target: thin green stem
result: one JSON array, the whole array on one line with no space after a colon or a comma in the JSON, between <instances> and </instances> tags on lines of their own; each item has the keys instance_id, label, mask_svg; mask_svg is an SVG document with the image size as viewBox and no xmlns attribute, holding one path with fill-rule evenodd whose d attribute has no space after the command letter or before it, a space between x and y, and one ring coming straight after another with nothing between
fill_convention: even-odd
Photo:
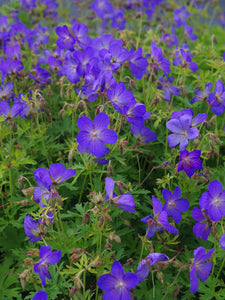
<instances>
[{"instance_id":1,"label":"thin green stem","mask_svg":"<svg viewBox=\"0 0 225 300\"><path fill-rule=\"evenodd\" d=\"M37 111L37 119L36 117L37 123L36 121L38 129L41 139L42 146L45 154L48 165L49 167L50 165L50 164L47 151L44 141L42 132L40 126L39 119L39 115Z\"/></svg>"},{"instance_id":2,"label":"thin green stem","mask_svg":"<svg viewBox=\"0 0 225 300\"><path fill-rule=\"evenodd\" d=\"M154 276L153 272L151 272L152 279L153 291L153 299L155 299L155 289Z\"/></svg>"},{"instance_id":3,"label":"thin green stem","mask_svg":"<svg viewBox=\"0 0 225 300\"><path fill-rule=\"evenodd\" d=\"M182 270L182 268L180 268L173 282L172 281L172 285L171 283L167 290L165 294L161 300L167 299L166 298L166 297L172 287L176 282L176 281L180 274Z\"/></svg>"},{"instance_id":4,"label":"thin green stem","mask_svg":"<svg viewBox=\"0 0 225 300\"><path fill-rule=\"evenodd\" d=\"M216 277L215 284L216 286L217 281L222 270L225 262L225 255L222 262L222 264L220 266L219 270ZM213 274L213 273L212 272L212 274Z\"/></svg>"},{"instance_id":5,"label":"thin green stem","mask_svg":"<svg viewBox=\"0 0 225 300\"><path fill-rule=\"evenodd\" d=\"M79 205L81 202L82 196L84 189L86 183L87 175L85 175L85 178L84 178L80 193L79 199L78 201Z\"/></svg>"},{"instance_id":6,"label":"thin green stem","mask_svg":"<svg viewBox=\"0 0 225 300\"><path fill-rule=\"evenodd\" d=\"M83 275L83 296L85 300L85 296L86 290L85 288L86 284L86 273L84 270Z\"/></svg>"}]
</instances>

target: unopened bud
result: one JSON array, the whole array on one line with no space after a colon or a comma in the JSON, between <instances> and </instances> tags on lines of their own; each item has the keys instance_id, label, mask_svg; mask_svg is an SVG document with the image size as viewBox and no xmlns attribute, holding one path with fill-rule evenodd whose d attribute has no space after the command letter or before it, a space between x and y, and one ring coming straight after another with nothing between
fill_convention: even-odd
<instances>
[{"instance_id":1,"label":"unopened bud","mask_svg":"<svg viewBox=\"0 0 225 300\"><path fill-rule=\"evenodd\" d=\"M83 224L86 225L89 223L90 218L88 212L86 212L83 218Z\"/></svg>"},{"instance_id":2,"label":"unopened bud","mask_svg":"<svg viewBox=\"0 0 225 300\"><path fill-rule=\"evenodd\" d=\"M123 220L124 225L131 227L132 227L129 221L127 220Z\"/></svg>"},{"instance_id":3,"label":"unopened bud","mask_svg":"<svg viewBox=\"0 0 225 300\"><path fill-rule=\"evenodd\" d=\"M97 206L95 206L92 210L95 217L97 216L99 210Z\"/></svg>"},{"instance_id":4,"label":"unopened bud","mask_svg":"<svg viewBox=\"0 0 225 300\"><path fill-rule=\"evenodd\" d=\"M28 281L28 278L30 274L31 270L29 269L27 270L25 270L20 274L19 275L20 280L21 284L23 290L25 290L27 281Z\"/></svg>"},{"instance_id":5,"label":"unopened bud","mask_svg":"<svg viewBox=\"0 0 225 300\"><path fill-rule=\"evenodd\" d=\"M177 286L176 286L174 290L173 291L173 299L176 299L179 293L179 290Z\"/></svg>"},{"instance_id":6,"label":"unopened bud","mask_svg":"<svg viewBox=\"0 0 225 300\"><path fill-rule=\"evenodd\" d=\"M70 289L69 293L69 297L72 298L73 298L74 294L78 291L76 287L74 286Z\"/></svg>"},{"instance_id":7,"label":"unopened bud","mask_svg":"<svg viewBox=\"0 0 225 300\"><path fill-rule=\"evenodd\" d=\"M120 237L112 232L112 233L109 234L109 238L111 241L114 240L118 243L121 243L121 241Z\"/></svg>"},{"instance_id":8,"label":"unopened bud","mask_svg":"<svg viewBox=\"0 0 225 300\"><path fill-rule=\"evenodd\" d=\"M23 189L22 191L25 196L32 196L34 192L34 187L29 187L31 188Z\"/></svg>"},{"instance_id":9,"label":"unopened bud","mask_svg":"<svg viewBox=\"0 0 225 300\"><path fill-rule=\"evenodd\" d=\"M164 274L162 272L158 271L157 273L157 277L160 281L163 285L164 283Z\"/></svg>"},{"instance_id":10,"label":"unopened bud","mask_svg":"<svg viewBox=\"0 0 225 300\"><path fill-rule=\"evenodd\" d=\"M105 246L106 250L108 248L112 248L112 244L108 242L107 242Z\"/></svg>"},{"instance_id":11,"label":"unopened bud","mask_svg":"<svg viewBox=\"0 0 225 300\"><path fill-rule=\"evenodd\" d=\"M35 248L31 249L29 249L26 254L29 256L34 257L38 257L39 255L39 249Z\"/></svg>"},{"instance_id":12,"label":"unopened bud","mask_svg":"<svg viewBox=\"0 0 225 300\"><path fill-rule=\"evenodd\" d=\"M107 175L109 176L113 173L112 164L111 166L111 161L109 161L109 163L107 167Z\"/></svg>"},{"instance_id":13,"label":"unopened bud","mask_svg":"<svg viewBox=\"0 0 225 300\"><path fill-rule=\"evenodd\" d=\"M82 280L81 282L80 278L76 277L74 279L74 285L79 291L80 289L83 285Z\"/></svg>"},{"instance_id":14,"label":"unopened bud","mask_svg":"<svg viewBox=\"0 0 225 300\"><path fill-rule=\"evenodd\" d=\"M24 177L25 176L21 175L18 180L18 184L20 188L23 186L24 181Z\"/></svg>"},{"instance_id":15,"label":"unopened bud","mask_svg":"<svg viewBox=\"0 0 225 300\"><path fill-rule=\"evenodd\" d=\"M33 266L34 264L32 259L30 258L26 258L23 260L23 264L24 268L26 266Z\"/></svg>"}]
</instances>

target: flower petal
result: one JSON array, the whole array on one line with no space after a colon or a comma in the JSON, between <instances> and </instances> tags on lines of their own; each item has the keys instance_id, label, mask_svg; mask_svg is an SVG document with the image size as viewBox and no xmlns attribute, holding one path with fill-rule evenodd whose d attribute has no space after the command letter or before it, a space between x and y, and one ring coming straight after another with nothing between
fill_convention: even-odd
<instances>
[{"instance_id":1,"label":"flower petal","mask_svg":"<svg viewBox=\"0 0 225 300\"><path fill-rule=\"evenodd\" d=\"M114 277L118 279L122 279L124 275L123 267L122 266L120 262L118 261L114 261L113 266L112 264L111 272Z\"/></svg>"},{"instance_id":2,"label":"flower petal","mask_svg":"<svg viewBox=\"0 0 225 300\"><path fill-rule=\"evenodd\" d=\"M107 128L109 124L110 120L107 114L106 114L102 112L100 113L95 117L94 122L94 126L95 130L101 131Z\"/></svg>"},{"instance_id":3,"label":"flower petal","mask_svg":"<svg viewBox=\"0 0 225 300\"><path fill-rule=\"evenodd\" d=\"M106 275L102 275L98 280L97 283L100 289L107 291L109 291L113 289L114 289L114 288L118 282L117 278L109 274L104 274Z\"/></svg>"},{"instance_id":4,"label":"flower petal","mask_svg":"<svg viewBox=\"0 0 225 300\"><path fill-rule=\"evenodd\" d=\"M98 135L99 139L105 143L110 144L115 144L118 139L117 133L113 130L109 129L103 129L105 130L100 131Z\"/></svg>"}]
</instances>

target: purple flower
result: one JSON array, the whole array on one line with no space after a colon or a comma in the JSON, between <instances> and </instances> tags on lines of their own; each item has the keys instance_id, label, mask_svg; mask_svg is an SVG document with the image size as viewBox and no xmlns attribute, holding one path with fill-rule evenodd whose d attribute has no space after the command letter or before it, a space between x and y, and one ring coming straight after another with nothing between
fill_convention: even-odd
<instances>
[{"instance_id":1,"label":"purple flower","mask_svg":"<svg viewBox=\"0 0 225 300\"><path fill-rule=\"evenodd\" d=\"M134 206L135 208L135 203L133 197L130 193L125 193L119 196L118 196L113 192L115 183L114 182L112 178L106 177L105 180L105 184L106 196L104 200L110 200L113 205L117 206L121 209L125 211L131 212L135 212Z\"/></svg>"},{"instance_id":2,"label":"purple flower","mask_svg":"<svg viewBox=\"0 0 225 300\"><path fill-rule=\"evenodd\" d=\"M174 62L173 60L174 65L184 67L186 68L187 66L191 71L196 72L198 69L198 65L194 62L192 62L192 54L190 52L186 51L185 50L181 48L180 51L178 49L175 53L175 57Z\"/></svg>"},{"instance_id":3,"label":"purple flower","mask_svg":"<svg viewBox=\"0 0 225 300\"><path fill-rule=\"evenodd\" d=\"M139 126L139 127L143 126L145 120L149 119L150 117L150 112L146 111L146 106L142 103L130 102L132 103L129 103L128 107L124 107L124 114L126 115L127 121L133 125Z\"/></svg>"},{"instance_id":4,"label":"purple flower","mask_svg":"<svg viewBox=\"0 0 225 300\"><path fill-rule=\"evenodd\" d=\"M146 216L140 220L148 225L146 229L147 234L147 238L149 238L153 237L156 232L162 233L164 229L172 233L177 235L178 233L177 229L173 226L169 224L168 219L168 215L166 211L164 210L160 201L160 200L153 196L152 195L152 199L154 216L152 215Z\"/></svg>"},{"instance_id":5,"label":"purple flower","mask_svg":"<svg viewBox=\"0 0 225 300\"><path fill-rule=\"evenodd\" d=\"M179 95L180 91L176 86L171 85L174 80L174 77L172 76L168 77L170 76L166 75L166 81L163 76L160 76L158 79L159 83L157 88L161 90L163 90L163 95L166 101L169 102L170 102L171 98L171 94L176 95L176 96Z\"/></svg>"},{"instance_id":6,"label":"purple flower","mask_svg":"<svg viewBox=\"0 0 225 300\"><path fill-rule=\"evenodd\" d=\"M41 281L42 286L46 285L46 277L49 279L51 279L50 275L48 271L48 265L51 264L55 264L59 262L62 256L61 252L60 250L52 252L50 246L41 246L39 254L39 256L41 259L38 263L34 265L34 272L39 274Z\"/></svg>"},{"instance_id":7,"label":"purple flower","mask_svg":"<svg viewBox=\"0 0 225 300\"><path fill-rule=\"evenodd\" d=\"M225 232L220 238L219 242L222 249L225 250Z\"/></svg>"},{"instance_id":8,"label":"purple flower","mask_svg":"<svg viewBox=\"0 0 225 300\"><path fill-rule=\"evenodd\" d=\"M203 262L209 259L214 251L214 247L206 253L205 252L205 248L202 247L198 247L198 248L194 250L194 260L191 268L190 275L190 291L193 293L197 292L198 288L198 278L203 281L207 280L211 271L212 265L213 264L209 262L203 263Z\"/></svg>"},{"instance_id":9,"label":"purple flower","mask_svg":"<svg viewBox=\"0 0 225 300\"><path fill-rule=\"evenodd\" d=\"M94 0L91 6L91 9L95 12L98 17L103 18L105 14L105 13L109 13L113 11L113 5L108 1L110 0Z\"/></svg>"},{"instance_id":10,"label":"purple flower","mask_svg":"<svg viewBox=\"0 0 225 300\"><path fill-rule=\"evenodd\" d=\"M164 41L168 46L169 48L173 46L174 45L175 45L177 49L178 43L178 38L175 33L175 30L173 26L171 26L171 34L168 33L161 37L160 39L164 40Z\"/></svg>"},{"instance_id":11,"label":"purple flower","mask_svg":"<svg viewBox=\"0 0 225 300\"><path fill-rule=\"evenodd\" d=\"M210 89L211 91L212 83L210 82L205 85L205 89L203 93L200 89L196 89L194 92L194 93L196 96L191 99L190 103L192 104L197 101L203 101L207 99L209 95Z\"/></svg>"},{"instance_id":12,"label":"purple flower","mask_svg":"<svg viewBox=\"0 0 225 300\"><path fill-rule=\"evenodd\" d=\"M193 110L191 109L185 109L181 112L177 111L173 113L172 113L171 117L172 119L166 123L166 127L171 131L174 133L170 135L168 135L167 140L169 144L170 147L172 148L179 144L179 147L181 151L185 150L185 149L188 144L188 140L192 140L196 138L199 134L198 128L194 127L190 127L196 125L197 125L201 123L207 118L207 114L198 114L192 121L193 115Z\"/></svg>"},{"instance_id":13,"label":"purple flower","mask_svg":"<svg viewBox=\"0 0 225 300\"><path fill-rule=\"evenodd\" d=\"M207 211L203 210L198 209L200 208L194 207L192 211L192 218L198 222L193 226L193 232L197 238L203 237L202 238L203 240L207 240L210 233L210 229L211 221L208 215Z\"/></svg>"},{"instance_id":14,"label":"purple flower","mask_svg":"<svg viewBox=\"0 0 225 300\"><path fill-rule=\"evenodd\" d=\"M195 170L196 169L200 170L203 169L202 163L200 159L201 154L201 150L196 150L189 152L186 150L185 150L180 153L180 155L178 165L177 172L184 170L188 177L190 177L194 174Z\"/></svg>"},{"instance_id":15,"label":"purple flower","mask_svg":"<svg viewBox=\"0 0 225 300\"><path fill-rule=\"evenodd\" d=\"M84 49L89 45L91 45L91 38L87 36L86 36L88 32L88 28L85 24L75 23L72 27L72 31L74 35L75 41L80 48Z\"/></svg>"},{"instance_id":16,"label":"purple flower","mask_svg":"<svg viewBox=\"0 0 225 300\"><path fill-rule=\"evenodd\" d=\"M111 271L112 275L108 274L103 275L98 279L97 283L100 289L104 290L105 292L103 296L103 300L107 300L111 299L118 300L124 299L122 300L129 300L131 299L129 289L131 289L135 287L138 283L138 276L134 273L124 273L123 268L120 262L116 261L115 261L112 266Z\"/></svg>"},{"instance_id":17,"label":"purple flower","mask_svg":"<svg viewBox=\"0 0 225 300\"><path fill-rule=\"evenodd\" d=\"M140 48L135 52L133 48L131 48L130 51L129 64L132 75L137 79L141 79L146 72L147 66L148 66L148 62L146 58L142 56L142 48Z\"/></svg>"},{"instance_id":18,"label":"purple flower","mask_svg":"<svg viewBox=\"0 0 225 300\"><path fill-rule=\"evenodd\" d=\"M183 212L187 211L189 207L189 203L187 199L181 198L180 199L181 193L181 191L179 187L175 187L173 194L169 191L170 190L164 189L162 192L162 194L165 200L165 203L163 207L163 210L165 210L169 216L171 215L176 223L178 223L181 221L182 215L181 217L181 212Z\"/></svg>"},{"instance_id":19,"label":"purple flower","mask_svg":"<svg viewBox=\"0 0 225 300\"><path fill-rule=\"evenodd\" d=\"M58 59L53 56L49 56L48 59L48 63L50 67L50 68L54 73L58 73L60 75L62 74L57 72L61 70L62 63L60 59Z\"/></svg>"},{"instance_id":20,"label":"purple flower","mask_svg":"<svg viewBox=\"0 0 225 300\"><path fill-rule=\"evenodd\" d=\"M70 169L65 170L65 166L63 164L59 163L57 164L52 164L48 170L44 168L39 168L34 171L34 176L36 181L39 186L34 188L34 200L39 203L43 206L41 200L43 196L48 202L51 198L57 197L58 193L55 188L55 185L59 184L76 174L76 170Z\"/></svg>"},{"instance_id":21,"label":"purple flower","mask_svg":"<svg viewBox=\"0 0 225 300\"><path fill-rule=\"evenodd\" d=\"M145 143L147 143L155 141L157 138L157 134L151 131L151 129L147 127L143 126L138 126L133 124L130 128L129 126L129 128L136 138L140 140Z\"/></svg>"},{"instance_id":22,"label":"purple flower","mask_svg":"<svg viewBox=\"0 0 225 300\"><path fill-rule=\"evenodd\" d=\"M0 101L0 116L3 116L4 120L8 120L14 118L18 115L19 115L23 108L22 104L20 103L14 103L11 108L8 102L9 101Z\"/></svg>"},{"instance_id":23,"label":"purple flower","mask_svg":"<svg viewBox=\"0 0 225 300\"><path fill-rule=\"evenodd\" d=\"M18 44L16 44L12 46L6 46L5 53L8 58L15 60L19 60L21 59L20 50L20 45Z\"/></svg>"},{"instance_id":24,"label":"purple flower","mask_svg":"<svg viewBox=\"0 0 225 300\"><path fill-rule=\"evenodd\" d=\"M59 38L56 42L57 46L61 49L67 49L71 51L75 50L74 49L73 44L74 46L75 41L74 37L70 34L68 27L65 25L61 26L56 27L56 33L59 37Z\"/></svg>"},{"instance_id":25,"label":"purple flower","mask_svg":"<svg viewBox=\"0 0 225 300\"><path fill-rule=\"evenodd\" d=\"M212 111L215 115L220 115L224 112L225 108L225 89L223 84L219 79L216 83L215 91L214 93L210 93L208 99L208 103L210 104Z\"/></svg>"},{"instance_id":26,"label":"purple flower","mask_svg":"<svg viewBox=\"0 0 225 300\"><path fill-rule=\"evenodd\" d=\"M24 223L24 229L25 233L29 239L30 242L35 242L41 239L40 235L39 226L39 222L35 221L29 214L25 216Z\"/></svg>"},{"instance_id":27,"label":"purple flower","mask_svg":"<svg viewBox=\"0 0 225 300\"><path fill-rule=\"evenodd\" d=\"M146 258L139 263L136 273L138 277L138 283L142 282L144 279L148 277L149 273L149 264L152 266L156 263L163 261L168 261L169 259L169 257L167 255L159 253L150 253Z\"/></svg>"},{"instance_id":28,"label":"purple flower","mask_svg":"<svg viewBox=\"0 0 225 300\"><path fill-rule=\"evenodd\" d=\"M211 219L211 220L216 222L220 220L224 215L225 217L225 191L223 191L223 187L220 181L215 180L211 182L210 183L208 187L208 192L204 192L199 200L199 204L201 209L206 209L208 210L208 214Z\"/></svg>"},{"instance_id":29,"label":"purple flower","mask_svg":"<svg viewBox=\"0 0 225 300\"><path fill-rule=\"evenodd\" d=\"M148 277L149 273L149 267L148 263L146 259L145 259L141 261L138 265L137 269L136 274L138 277L138 283L142 282L142 281Z\"/></svg>"},{"instance_id":30,"label":"purple flower","mask_svg":"<svg viewBox=\"0 0 225 300\"><path fill-rule=\"evenodd\" d=\"M193 40L197 40L198 38L198 36L197 35L193 33L193 28L191 26L185 25L184 24L184 28L187 35L189 39Z\"/></svg>"},{"instance_id":31,"label":"purple flower","mask_svg":"<svg viewBox=\"0 0 225 300\"><path fill-rule=\"evenodd\" d=\"M41 239L41 236L45 234L46 232L45 227L46 229L46 221L51 222L53 221L54 217L52 213L49 213L43 217L40 217L36 222L28 213L26 216L24 220L24 229L25 233L29 239L30 242L35 242Z\"/></svg>"},{"instance_id":32,"label":"purple flower","mask_svg":"<svg viewBox=\"0 0 225 300\"><path fill-rule=\"evenodd\" d=\"M111 25L112 28L119 28L117 29L122 30L124 29L126 24L126 20L124 16L124 11L123 9L119 9L117 10L113 13Z\"/></svg>"},{"instance_id":33,"label":"purple flower","mask_svg":"<svg viewBox=\"0 0 225 300\"><path fill-rule=\"evenodd\" d=\"M95 117L94 122L89 118L85 116L79 117L77 123L78 126L81 131L77 134L78 150L82 153L85 151L92 154L97 157L102 157L105 153L105 147L104 143L113 144L117 141L118 137L115 131L107 128L110 121L109 116L102 112Z\"/></svg>"},{"instance_id":34,"label":"purple flower","mask_svg":"<svg viewBox=\"0 0 225 300\"><path fill-rule=\"evenodd\" d=\"M171 72L170 67L170 61L166 58L163 57L163 53L161 48L157 47L156 43L154 42L152 42L151 45L151 51L152 67L158 70L159 69L163 70L165 73L169 73Z\"/></svg>"},{"instance_id":35,"label":"purple flower","mask_svg":"<svg viewBox=\"0 0 225 300\"><path fill-rule=\"evenodd\" d=\"M179 8L174 10L174 19L175 23L178 28L186 25L186 18L189 18L191 13L186 10L186 6L183 6Z\"/></svg>"},{"instance_id":36,"label":"purple flower","mask_svg":"<svg viewBox=\"0 0 225 300\"><path fill-rule=\"evenodd\" d=\"M125 106L127 106L132 103L135 103L135 99L133 95L132 91L127 90L125 84L122 82L118 82L120 83L113 83L107 90L107 95L113 106L115 110L121 114L122 114Z\"/></svg>"},{"instance_id":37,"label":"purple flower","mask_svg":"<svg viewBox=\"0 0 225 300\"><path fill-rule=\"evenodd\" d=\"M47 300L48 298L48 296L46 292L44 291L40 291L36 293L32 299L33 300Z\"/></svg>"},{"instance_id":38,"label":"purple flower","mask_svg":"<svg viewBox=\"0 0 225 300\"><path fill-rule=\"evenodd\" d=\"M159 253L151 253L145 258L148 258L150 260L150 264L151 266L155 264L156 263L163 261L168 261L169 259L169 257L167 255Z\"/></svg>"},{"instance_id":39,"label":"purple flower","mask_svg":"<svg viewBox=\"0 0 225 300\"><path fill-rule=\"evenodd\" d=\"M44 84L51 81L51 75L48 71L43 68L38 65L40 64L36 64L36 68L30 71L32 72L29 74L30 78L34 79L36 82L36 83L40 84ZM32 75L33 74L35 75Z\"/></svg>"}]
</instances>

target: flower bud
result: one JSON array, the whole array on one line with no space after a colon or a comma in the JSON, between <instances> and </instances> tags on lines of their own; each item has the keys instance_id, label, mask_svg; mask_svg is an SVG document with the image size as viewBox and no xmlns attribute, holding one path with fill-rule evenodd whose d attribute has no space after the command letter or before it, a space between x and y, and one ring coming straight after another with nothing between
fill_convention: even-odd
<instances>
[{"instance_id":1,"label":"flower bud","mask_svg":"<svg viewBox=\"0 0 225 300\"><path fill-rule=\"evenodd\" d=\"M30 274L31 270L30 269L26 269L28 270L25 270L20 274L19 275L20 280L21 284L23 290L25 290L27 281L28 281L28 278Z\"/></svg>"},{"instance_id":2,"label":"flower bud","mask_svg":"<svg viewBox=\"0 0 225 300\"><path fill-rule=\"evenodd\" d=\"M34 187L29 187L31 188L23 189L22 191L25 196L32 196L34 192Z\"/></svg>"},{"instance_id":3,"label":"flower bud","mask_svg":"<svg viewBox=\"0 0 225 300\"><path fill-rule=\"evenodd\" d=\"M26 254L27 255L33 257L38 257L39 255L39 249L35 248L31 249L29 249Z\"/></svg>"},{"instance_id":4,"label":"flower bud","mask_svg":"<svg viewBox=\"0 0 225 300\"><path fill-rule=\"evenodd\" d=\"M90 217L88 213L89 212L85 212L85 214L83 218L83 224L86 225L89 223Z\"/></svg>"}]
</instances>

